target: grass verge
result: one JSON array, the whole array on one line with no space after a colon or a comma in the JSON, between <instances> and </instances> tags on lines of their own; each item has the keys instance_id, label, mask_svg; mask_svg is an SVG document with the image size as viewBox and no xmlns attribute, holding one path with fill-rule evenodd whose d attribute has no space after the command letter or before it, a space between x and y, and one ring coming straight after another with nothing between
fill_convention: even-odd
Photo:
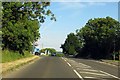
<instances>
[{"instance_id":1,"label":"grass verge","mask_svg":"<svg viewBox=\"0 0 120 80\"><path fill-rule=\"evenodd\" d=\"M14 61L11 62L1 63L2 65L2 75L4 75L10 72L15 70L24 65L34 61L37 59L39 59L39 56L31 56L33 57L24 58Z\"/></svg>"},{"instance_id":2,"label":"grass verge","mask_svg":"<svg viewBox=\"0 0 120 80\"><path fill-rule=\"evenodd\" d=\"M31 57L34 56L27 51L23 52L26 54L23 56L16 51L17 52L6 50L2 50L4 51L0 52L0 55L2 55L2 63L9 62L21 59L24 58Z\"/></svg>"}]
</instances>

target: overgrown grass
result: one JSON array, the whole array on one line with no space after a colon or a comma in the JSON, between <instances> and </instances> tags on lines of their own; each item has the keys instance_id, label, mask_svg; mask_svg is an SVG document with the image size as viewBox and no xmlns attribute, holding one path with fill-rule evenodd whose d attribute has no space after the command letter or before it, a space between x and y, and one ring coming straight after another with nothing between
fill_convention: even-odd
<instances>
[{"instance_id":1,"label":"overgrown grass","mask_svg":"<svg viewBox=\"0 0 120 80\"><path fill-rule=\"evenodd\" d=\"M0 54L2 54L2 63L14 61L22 58L32 57L34 55L31 54L27 51L23 52L26 54L23 56L21 55L17 52L7 50L3 50Z\"/></svg>"}]
</instances>

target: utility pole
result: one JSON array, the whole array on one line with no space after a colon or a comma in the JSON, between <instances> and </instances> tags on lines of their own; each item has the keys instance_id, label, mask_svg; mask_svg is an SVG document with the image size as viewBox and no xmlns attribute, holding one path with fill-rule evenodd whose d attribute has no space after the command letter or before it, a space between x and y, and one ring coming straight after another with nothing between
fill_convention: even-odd
<instances>
[{"instance_id":1,"label":"utility pole","mask_svg":"<svg viewBox=\"0 0 120 80\"><path fill-rule=\"evenodd\" d=\"M114 61L115 59L115 38L114 40L114 47L113 56Z\"/></svg>"}]
</instances>

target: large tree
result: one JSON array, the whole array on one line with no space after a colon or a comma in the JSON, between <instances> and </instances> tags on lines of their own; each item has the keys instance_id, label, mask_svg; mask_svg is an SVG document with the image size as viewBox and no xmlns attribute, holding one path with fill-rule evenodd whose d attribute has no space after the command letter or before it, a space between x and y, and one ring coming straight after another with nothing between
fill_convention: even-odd
<instances>
[{"instance_id":1,"label":"large tree","mask_svg":"<svg viewBox=\"0 0 120 80\"><path fill-rule=\"evenodd\" d=\"M79 54L76 57L95 58L96 59L104 58L108 58L113 55L112 54L116 52L118 53L120 49L120 23L116 20L110 17L105 17L107 18L98 18L90 19L86 24L86 25L79 30L76 31L76 35L75 35L72 33L70 33L67 37L67 39L66 39L64 44L60 46L62 47L60 48L62 48L64 53L67 54L72 54L76 52Z\"/></svg>"},{"instance_id":2,"label":"large tree","mask_svg":"<svg viewBox=\"0 0 120 80\"><path fill-rule=\"evenodd\" d=\"M120 40L119 42L120 37L119 39L120 34L119 31L120 31L119 22L114 19L110 17L105 17L107 18L100 18L90 19L86 24L81 30L82 30L80 37L83 38L84 40L84 44L85 42L83 50L84 53L80 53L83 54L87 53L86 54L85 56L91 56L93 58L106 58L110 55L112 54L109 54L114 52L112 51L118 52L116 51L120 50L120 44L119 46ZM81 36L82 34L82 37Z\"/></svg>"},{"instance_id":3,"label":"large tree","mask_svg":"<svg viewBox=\"0 0 120 80\"><path fill-rule=\"evenodd\" d=\"M46 7L50 6L50 2L3 2L2 5L3 9L2 10L2 29L3 35L2 33L3 43L3 49L7 48L8 49L16 51L18 51L22 54L24 55L23 51L25 50L29 50L31 49L32 43L38 39L40 34L39 33L39 24L44 22L46 18L46 15L51 16L51 20L56 20L54 14Z\"/></svg>"}]
</instances>

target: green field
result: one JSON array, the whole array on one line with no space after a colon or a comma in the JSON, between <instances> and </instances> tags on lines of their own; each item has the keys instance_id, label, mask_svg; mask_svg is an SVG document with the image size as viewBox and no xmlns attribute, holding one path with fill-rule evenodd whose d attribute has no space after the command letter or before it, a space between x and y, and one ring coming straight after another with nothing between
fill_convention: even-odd
<instances>
[{"instance_id":1,"label":"green field","mask_svg":"<svg viewBox=\"0 0 120 80\"><path fill-rule=\"evenodd\" d=\"M31 54L27 51L23 52L26 54L23 56L21 55L17 52L10 51L8 50L3 50L5 51L1 51L0 54L2 57L2 62L1 60L2 63L14 61L22 58L25 58L33 56L32 54Z\"/></svg>"}]
</instances>

